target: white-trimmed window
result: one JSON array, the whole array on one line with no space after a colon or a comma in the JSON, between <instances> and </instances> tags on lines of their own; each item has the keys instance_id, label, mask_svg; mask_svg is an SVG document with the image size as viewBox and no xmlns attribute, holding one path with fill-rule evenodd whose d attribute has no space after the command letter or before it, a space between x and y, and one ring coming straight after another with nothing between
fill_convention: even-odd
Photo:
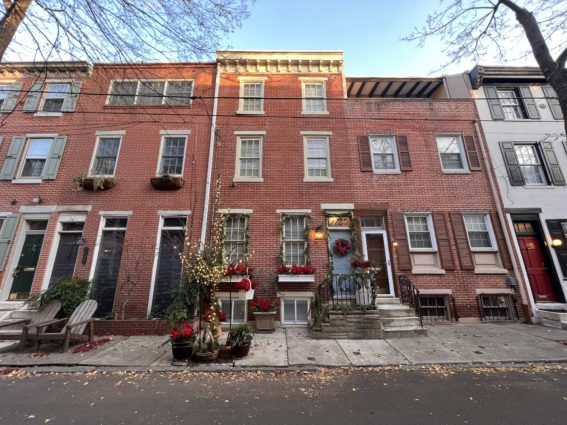
<instances>
[{"instance_id":1,"label":"white-trimmed window","mask_svg":"<svg viewBox=\"0 0 567 425\"><path fill-rule=\"evenodd\" d=\"M121 142L121 136L99 136L97 140L97 144L91 170L91 175L108 176L114 176Z\"/></svg>"},{"instance_id":2,"label":"white-trimmed window","mask_svg":"<svg viewBox=\"0 0 567 425\"><path fill-rule=\"evenodd\" d=\"M162 136L161 153L158 174L163 175L179 176L183 175L185 154L187 142L187 136L181 135L173 135L171 136Z\"/></svg>"},{"instance_id":3,"label":"white-trimmed window","mask_svg":"<svg viewBox=\"0 0 567 425\"><path fill-rule=\"evenodd\" d=\"M374 136L369 136L373 171L377 173L400 172L399 162L395 138L394 136L376 135Z\"/></svg>"},{"instance_id":4,"label":"white-trimmed window","mask_svg":"<svg viewBox=\"0 0 567 425\"><path fill-rule=\"evenodd\" d=\"M526 119L527 117L524 107L521 101L521 96L517 88L512 88L508 89L500 88L497 91L497 95L505 117L505 119Z\"/></svg>"},{"instance_id":5,"label":"white-trimmed window","mask_svg":"<svg viewBox=\"0 0 567 425\"><path fill-rule=\"evenodd\" d=\"M308 114L324 114L328 113L327 109L326 94L326 88L325 81L313 80L302 80L302 112Z\"/></svg>"},{"instance_id":6,"label":"white-trimmed window","mask_svg":"<svg viewBox=\"0 0 567 425\"><path fill-rule=\"evenodd\" d=\"M305 174L304 181L333 181L331 174L330 154L329 143L329 136L321 135L304 135Z\"/></svg>"},{"instance_id":7,"label":"white-trimmed window","mask_svg":"<svg viewBox=\"0 0 567 425\"><path fill-rule=\"evenodd\" d=\"M247 303L245 300L241 300L225 298L219 298L221 305L221 310L226 313L226 322L238 323L242 323L246 322L247 316Z\"/></svg>"},{"instance_id":8,"label":"white-trimmed window","mask_svg":"<svg viewBox=\"0 0 567 425\"><path fill-rule=\"evenodd\" d=\"M305 238L305 230L307 223L307 217L303 215L290 215L283 218L283 233L282 237L283 241L283 261L285 265L306 265L306 256L307 242Z\"/></svg>"},{"instance_id":9,"label":"white-trimmed window","mask_svg":"<svg viewBox=\"0 0 567 425\"><path fill-rule=\"evenodd\" d=\"M46 112L61 112L62 110L63 104L68 93L70 88L70 83L46 83L43 90L45 91L42 104L39 111Z\"/></svg>"},{"instance_id":10,"label":"white-trimmed window","mask_svg":"<svg viewBox=\"0 0 567 425\"><path fill-rule=\"evenodd\" d=\"M431 214L409 214L405 216L410 250L415 251L436 251L436 245Z\"/></svg>"},{"instance_id":11,"label":"white-trimmed window","mask_svg":"<svg viewBox=\"0 0 567 425\"><path fill-rule=\"evenodd\" d=\"M251 79L243 76L240 80L239 109L237 113L264 114L264 83L265 78L261 79Z\"/></svg>"},{"instance_id":12,"label":"white-trimmed window","mask_svg":"<svg viewBox=\"0 0 567 425\"><path fill-rule=\"evenodd\" d=\"M547 182L544 169L542 163L537 147L533 144L519 144L514 146L514 151L518 164L526 185L547 185Z\"/></svg>"},{"instance_id":13,"label":"white-trimmed window","mask_svg":"<svg viewBox=\"0 0 567 425\"><path fill-rule=\"evenodd\" d=\"M442 171L451 172L468 171L468 166L463 141L461 135L438 135L436 139L442 167Z\"/></svg>"},{"instance_id":14,"label":"white-trimmed window","mask_svg":"<svg viewBox=\"0 0 567 425\"><path fill-rule=\"evenodd\" d=\"M7 97L11 92L12 89L12 85L10 84L0 84L0 108L1 108L4 102Z\"/></svg>"},{"instance_id":15,"label":"white-trimmed window","mask_svg":"<svg viewBox=\"0 0 567 425\"><path fill-rule=\"evenodd\" d=\"M247 247L246 244L248 217L247 215L227 215L225 220L224 231L224 244L223 246L224 254L229 264L243 260L245 256Z\"/></svg>"},{"instance_id":16,"label":"white-trimmed window","mask_svg":"<svg viewBox=\"0 0 567 425\"><path fill-rule=\"evenodd\" d=\"M463 217L471 250L480 251L491 251L496 250L496 246L495 239L489 216L486 214L464 214Z\"/></svg>"},{"instance_id":17,"label":"white-trimmed window","mask_svg":"<svg viewBox=\"0 0 567 425\"><path fill-rule=\"evenodd\" d=\"M20 177L25 178L41 178L43 174L44 169L53 142L53 138L32 138L27 140L25 149L25 153L23 157L21 166Z\"/></svg>"},{"instance_id":18,"label":"white-trimmed window","mask_svg":"<svg viewBox=\"0 0 567 425\"><path fill-rule=\"evenodd\" d=\"M112 105L186 105L191 104L193 89L193 80L116 80L111 82L111 88L107 104Z\"/></svg>"},{"instance_id":19,"label":"white-trimmed window","mask_svg":"<svg viewBox=\"0 0 567 425\"><path fill-rule=\"evenodd\" d=\"M281 306L281 319L283 324L304 324L308 323L309 319L310 304L310 300L306 298L286 298L282 299Z\"/></svg>"},{"instance_id":20,"label":"white-trimmed window","mask_svg":"<svg viewBox=\"0 0 567 425\"><path fill-rule=\"evenodd\" d=\"M263 138L262 136L249 136L237 136L237 155L235 175L234 181L263 181L262 176L262 160Z\"/></svg>"}]
</instances>

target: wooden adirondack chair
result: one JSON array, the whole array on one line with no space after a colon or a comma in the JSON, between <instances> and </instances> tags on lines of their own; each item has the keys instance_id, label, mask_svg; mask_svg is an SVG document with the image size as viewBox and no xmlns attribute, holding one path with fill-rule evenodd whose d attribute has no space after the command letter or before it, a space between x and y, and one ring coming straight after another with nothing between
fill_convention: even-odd
<instances>
[{"instance_id":1,"label":"wooden adirondack chair","mask_svg":"<svg viewBox=\"0 0 567 425\"><path fill-rule=\"evenodd\" d=\"M27 339L34 340L35 346L35 350L39 351L39 345L41 341L59 341L63 342L62 352L66 352L70 345L71 341L78 341L82 342L87 341L92 342L94 338L94 320L93 316L97 308L97 302L94 300L87 300L80 304L73 312L69 319L65 319L53 320L25 326L20 346L20 351L24 350ZM65 322L65 325L60 332L37 332L31 333L31 329L40 327L45 328L47 325ZM88 335L82 335L86 328L88 324L89 330Z\"/></svg>"},{"instance_id":2,"label":"wooden adirondack chair","mask_svg":"<svg viewBox=\"0 0 567 425\"><path fill-rule=\"evenodd\" d=\"M12 319L8 317L0 321L0 340L21 340L24 331L23 328L7 329L2 329L19 325L33 325L52 320L60 310L62 305L60 300L53 300L47 305L43 307L33 314L31 318L25 319ZM43 328L39 327L34 327L32 332L43 331Z\"/></svg>"}]
</instances>

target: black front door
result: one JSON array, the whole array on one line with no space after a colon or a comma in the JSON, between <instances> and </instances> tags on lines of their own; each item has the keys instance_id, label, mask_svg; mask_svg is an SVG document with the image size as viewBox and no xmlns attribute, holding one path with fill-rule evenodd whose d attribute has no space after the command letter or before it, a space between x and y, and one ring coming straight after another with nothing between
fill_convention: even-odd
<instances>
[{"instance_id":1,"label":"black front door","mask_svg":"<svg viewBox=\"0 0 567 425\"><path fill-rule=\"evenodd\" d=\"M75 265L78 252L80 246L77 241L81 238L81 233L61 233L57 252L50 280L49 284L50 288L54 284L64 279L67 279L72 277L74 273Z\"/></svg>"},{"instance_id":2,"label":"black front door","mask_svg":"<svg viewBox=\"0 0 567 425\"><path fill-rule=\"evenodd\" d=\"M27 234L24 243L17 266L14 272L14 277L9 296L9 301L24 300L28 298L30 293L44 237L44 234Z\"/></svg>"},{"instance_id":3,"label":"black front door","mask_svg":"<svg viewBox=\"0 0 567 425\"><path fill-rule=\"evenodd\" d=\"M180 255L183 249L184 243L184 230L169 230L162 230L162 231L154 293L152 308L152 316L157 317L163 317L177 294L181 278L182 265Z\"/></svg>"}]
</instances>

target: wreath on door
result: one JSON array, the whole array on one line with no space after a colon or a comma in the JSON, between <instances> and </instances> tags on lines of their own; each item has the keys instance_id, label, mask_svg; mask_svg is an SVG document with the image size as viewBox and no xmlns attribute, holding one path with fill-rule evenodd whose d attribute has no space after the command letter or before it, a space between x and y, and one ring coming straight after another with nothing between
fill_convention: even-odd
<instances>
[{"instance_id":1,"label":"wreath on door","mask_svg":"<svg viewBox=\"0 0 567 425\"><path fill-rule=\"evenodd\" d=\"M337 256L342 257L346 256L351 250L352 252L352 245L350 241L345 239L336 239L334 245L334 252Z\"/></svg>"}]
</instances>

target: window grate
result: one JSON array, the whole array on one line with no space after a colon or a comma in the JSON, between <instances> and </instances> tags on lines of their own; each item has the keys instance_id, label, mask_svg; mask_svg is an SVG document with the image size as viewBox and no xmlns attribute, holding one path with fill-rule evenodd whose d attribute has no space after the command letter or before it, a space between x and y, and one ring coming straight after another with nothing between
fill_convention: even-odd
<instances>
[{"instance_id":1,"label":"window grate","mask_svg":"<svg viewBox=\"0 0 567 425\"><path fill-rule=\"evenodd\" d=\"M450 321L451 317L449 303L449 297L445 295L420 295L419 298L421 314L425 320L434 321Z\"/></svg>"},{"instance_id":2,"label":"window grate","mask_svg":"<svg viewBox=\"0 0 567 425\"><path fill-rule=\"evenodd\" d=\"M509 294L493 294L489 295L479 295L478 300L481 318L484 321L502 321L517 320L517 314L515 308L515 302L513 296Z\"/></svg>"}]
</instances>

